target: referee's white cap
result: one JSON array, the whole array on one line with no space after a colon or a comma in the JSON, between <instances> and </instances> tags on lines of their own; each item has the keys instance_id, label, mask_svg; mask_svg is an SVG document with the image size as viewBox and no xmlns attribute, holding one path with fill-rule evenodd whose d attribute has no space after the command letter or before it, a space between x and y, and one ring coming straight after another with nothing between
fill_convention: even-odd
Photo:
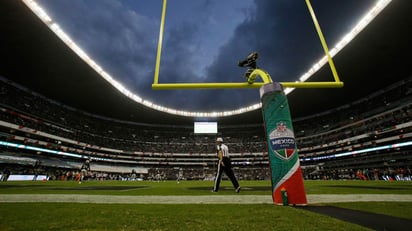
<instances>
[{"instance_id":1,"label":"referee's white cap","mask_svg":"<svg viewBox=\"0 0 412 231\"><path fill-rule=\"evenodd\" d=\"M223 142L223 139L220 137L219 136L216 140L216 142Z\"/></svg>"}]
</instances>

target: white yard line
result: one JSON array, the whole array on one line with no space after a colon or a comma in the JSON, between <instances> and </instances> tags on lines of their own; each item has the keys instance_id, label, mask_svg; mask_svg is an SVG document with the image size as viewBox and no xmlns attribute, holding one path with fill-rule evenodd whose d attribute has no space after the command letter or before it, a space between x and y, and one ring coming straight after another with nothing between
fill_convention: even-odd
<instances>
[{"instance_id":1,"label":"white yard line","mask_svg":"<svg viewBox=\"0 0 412 231\"><path fill-rule=\"evenodd\" d=\"M101 195L89 195L67 194L0 194L0 203L33 202L46 202L69 203L86 203L109 204L273 204L271 195L230 195L176 196L123 196ZM412 202L412 195L386 194L313 194L307 194L308 204L328 203L347 202L378 201L409 202Z\"/></svg>"}]
</instances>

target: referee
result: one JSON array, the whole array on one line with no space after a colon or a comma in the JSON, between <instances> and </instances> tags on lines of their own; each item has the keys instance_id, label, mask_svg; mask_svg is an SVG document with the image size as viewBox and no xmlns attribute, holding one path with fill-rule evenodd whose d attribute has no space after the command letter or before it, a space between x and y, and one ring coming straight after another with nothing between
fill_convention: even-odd
<instances>
[{"instance_id":1,"label":"referee","mask_svg":"<svg viewBox=\"0 0 412 231\"><path fill-rule=\"evenodd\" d=\"M223 171L226 173L226 174L230 179L235 189L235 193L239 193L241 188L234 174L232 169L231 162L227 145L223 144L223 139L219 136L216 141L217 153L219 161L217 169L217 173L215 178L214 187L212 191L213 192L218 192Z\"/></svg>"}]
</instances>

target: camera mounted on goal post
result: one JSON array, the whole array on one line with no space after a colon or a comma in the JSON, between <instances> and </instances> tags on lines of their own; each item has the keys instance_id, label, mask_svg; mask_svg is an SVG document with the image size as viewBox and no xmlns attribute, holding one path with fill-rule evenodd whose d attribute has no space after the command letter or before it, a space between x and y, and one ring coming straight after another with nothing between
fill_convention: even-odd
<instances>
[{"instance_id":1,"label":"camera mounted on goal post","mask_svg":"<svg viewBox=\"0 0 412 231\"><path fill-rule=\"evenodd\" d=\"M238 66L243 67L248 67L248 69L245 73L244 77L247 79L248 79L250 75L253 71L254 70L258 68L256 61L258 58L258 54L255 50L254 52L251 52L247 57L247 58L238 62Z\"/></svg>"}]
</instances>

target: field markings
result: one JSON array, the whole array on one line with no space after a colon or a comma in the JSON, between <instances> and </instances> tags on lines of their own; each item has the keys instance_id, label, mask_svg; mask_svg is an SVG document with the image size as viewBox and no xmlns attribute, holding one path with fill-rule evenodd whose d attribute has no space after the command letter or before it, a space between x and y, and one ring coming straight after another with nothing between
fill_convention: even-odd
<instances>
[{"instance_id":1,"label":"field markings","mask_svg":"<svg viewBox=\"0 0 412 231\"><path fill-rule=\"evenodd\" d=\"M273 204L271 195L217 195L185 196L124 196L106 195L62 194L0 194L0 203L17 203L22 202L27 203L44 202L67 203L85 203L108 204ZM360 202L383 201L406 202L412 202L412 195L390 194L307 194L308 204L348 202Z\"/></svg>"}]
</instances>

